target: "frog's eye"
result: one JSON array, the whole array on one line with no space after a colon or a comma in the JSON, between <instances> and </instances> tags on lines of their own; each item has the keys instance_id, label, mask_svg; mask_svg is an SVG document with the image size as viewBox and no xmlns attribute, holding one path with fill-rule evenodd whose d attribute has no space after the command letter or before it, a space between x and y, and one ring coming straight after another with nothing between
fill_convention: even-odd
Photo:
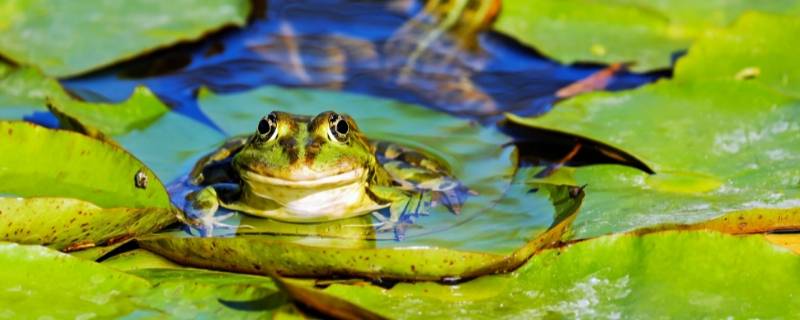
<instances>
[{"instance_id":1,"label":"frog's eye","mask_svg":"<svg viewBox=\"0 0 800 320\"><path fill-rule=\"evenodd\" d=\"M257 129L258 134L261 139L266 140L271 140L275 138L277 130L277 116L273 113L271 113L267 116L262 118L259 122Z\"/></svg>"},{"instance_id":2,"label":"frog's eye","mask_svg":"<svg viewBox=\"0 0 800 320\"><path fill-rule=\"evenodd\" d=\"M334 140L341 142L345 142L347 138L347 134L349 133L349 125L345 119L340 115L335 113L331 113L329 117L329 137Z\"/></svg>"}]
</instances>

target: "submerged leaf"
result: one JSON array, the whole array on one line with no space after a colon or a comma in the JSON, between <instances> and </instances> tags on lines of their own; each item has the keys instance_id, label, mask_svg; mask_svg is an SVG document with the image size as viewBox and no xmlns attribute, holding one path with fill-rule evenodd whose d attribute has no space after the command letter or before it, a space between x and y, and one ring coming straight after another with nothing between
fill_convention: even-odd
<instances>
[{"instance_id":1,"label":"submerged leaf","mask_svg":"<svg viewBox=\"0 0 800 320\"><path fill-rule=\"evenodd\" d=\"M251 4L249 0L181 0L166 2L151 0L133 0L120 2L52 0L6 0L0 8L0 54L18 63L37 66L49 75L61 77L79 74L182 41L198 39L208 32L229 25L243 25L249 13ZM102 11L95 10L101 5Z\"/></svg>"},{"instance_id":2,"label":"submerged leaf","mask_svg":"<svg viewBox=\"0 0 800 320\"><path fill-rule=\"evenodd\" d=\"M582 192L573 193L571 188L542 185L543 189L549 190L558 214L554 223L548 231L542 233L507 255L478 252L453 250L448 248L415 246L409 247L380 248L370 241L364 240L366 246L358 247L333 246L322 237L316 240L312 237L293 242L262 236L250 236L242 235L232 238L196 238L171 235L153 235L138 239L141 246L182 264L239 272L268 275L275 273L286 276L311 277L323 277L346 276L379 279L418 280L451 280L477 277L482 275L510 271L520 266L531 256L540 250L560 241L574 219L583 196Z\"/></svg>"},{"instance_id":3,"label":"submerged leaf","mask_svg":"<svg viewBox=\"0 0 800 320\"><path fill-rule=\"evenodd\" d=\"M800 316L800 298L796 286L775 284L792 284L800 281L800 257L789 251L772 245L761 236L731 236L713 232L665 232L642 236L618 235L588 240L558 249L547 250L535 256L523 267L508 275L489 276L452 286L426 282L398 284L389 289L366 285L331 284L325 291L385 316L404 319L425 319L457 316L464 319L484 319L488 317L529 318L723 318L775 318Z\"/></svg>"},{"instance_id":4,"label":"submerged leaf","mask_svg":"<svg viewBox=\"0 0 800 320\"><path fill-rule=\"evenodd\" d=\"M155 175L140 162L129 154L113 145L71 132L48 129L23 122L0 122L0 155L0 177L4 182L0 188L0 236L3 240L47 244L59 249L89 246L124 237L139 235L157 230L175 220L175 214L164 187Z\"/></svg>"}]
</instances>

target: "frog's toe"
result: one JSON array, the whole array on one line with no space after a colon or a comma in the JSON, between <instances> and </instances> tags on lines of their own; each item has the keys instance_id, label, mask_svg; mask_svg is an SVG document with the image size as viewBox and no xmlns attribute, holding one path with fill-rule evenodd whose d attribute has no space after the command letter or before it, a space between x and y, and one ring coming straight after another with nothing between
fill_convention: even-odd
<instances>
[{"instance_id":1,"label":"frog's toe","mask_svg":"<svg viewBox=\"0 0 800 320\"><path fill-rule=\"evenodd\" d=\"M234 213L229 213L219 216L215 216L212 212L212 214L201 215L197 216L191 220L191 226L198 230L198 231L202 237L212 237L214 229L218 228L221 229L236 229L238 225L229 224L222 222L229 219L236 214Z\"/></svg>"},{"instance_id":2,"label":"frog's toe","mask_svg":"<svg viewBox=\"0 0 800 320\"><path fill-rule=\"evenodd\" d=\"M399 241L405 239L405 231L410 228L414 228L415 227L419 228L421 227L411 222L399 221L393 221L392 219L388 219L379 213L374 211L372 214L380 221L371 225L376 228L376 231L380 233L393 231L395 235L395 240Z\"/></svg>"}]
</instances>

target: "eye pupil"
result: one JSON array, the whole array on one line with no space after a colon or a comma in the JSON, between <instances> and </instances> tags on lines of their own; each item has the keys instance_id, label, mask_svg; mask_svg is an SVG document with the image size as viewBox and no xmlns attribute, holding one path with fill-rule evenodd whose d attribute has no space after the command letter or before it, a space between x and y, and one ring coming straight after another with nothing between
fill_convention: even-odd
<instances>
[{"instance_id":1,"label":"eye pupil","mask_svg":"<svg viewBox=\"0 0 800 320\"><path fill-rule=\"evenodd\" d=\"M268 121L266 120L268 119L261 119L258 125L258 132L263 135L267 134L270 130L271 129Z\"/></svg>"},{"instance_id":2,"label":"eye pupil","mask_svg":"<svg viewBox=\"0 0 800 320\"><path fill-rule=\"evenodd\" d=\"M258 124L257 131L259 135L262 139L268 139L275 135L274 134L276 130L277 124L277 118L274 113L270 113L268 116L264 117L260 120Z\"/></svg>"},{"instance_id":3,"label":"eye pupil","mask_svg":"<svg viewBox=\"0 0 800 320\"><path fill-rule=\"evenodd\" d=\"M338 121L340 122L336 123L336 130L338 133L343 135L348 133L349 127L346 121Z\"/></svg>"}]
</instances>

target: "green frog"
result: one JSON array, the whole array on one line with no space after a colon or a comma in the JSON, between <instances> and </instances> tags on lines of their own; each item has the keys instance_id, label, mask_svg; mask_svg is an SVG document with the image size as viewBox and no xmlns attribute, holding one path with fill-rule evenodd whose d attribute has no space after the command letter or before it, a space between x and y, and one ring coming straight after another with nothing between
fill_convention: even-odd
<instances>
[{"instance_id":1,"label":"green frog","mask_svg":"<svg viewBox=\"0 0 800 320\"><path fill-rule=\"evenodd\" d=\"M255 216L289 222L304 223L323 222L372 214L380 221L374 225L378 231L395 231L407 225L399 219L405 214L426 215L431 207L441 203L457 215L468 191L449 171L442 163L422 153L387 142L370 141L361 132L352 117L331 111L323 112L313 117L274 111L259 120L254 134L248 137L237 137L229 140L218 150L201 159L191 173L192 183L206 187L189 195L184 210L188 223L209 237L214 227L226 228L233 227L222 222L234 213L217 216L218 207L222 207ZM389 218L377 211L389 207Z\"/></svg>"}]
</instances>

